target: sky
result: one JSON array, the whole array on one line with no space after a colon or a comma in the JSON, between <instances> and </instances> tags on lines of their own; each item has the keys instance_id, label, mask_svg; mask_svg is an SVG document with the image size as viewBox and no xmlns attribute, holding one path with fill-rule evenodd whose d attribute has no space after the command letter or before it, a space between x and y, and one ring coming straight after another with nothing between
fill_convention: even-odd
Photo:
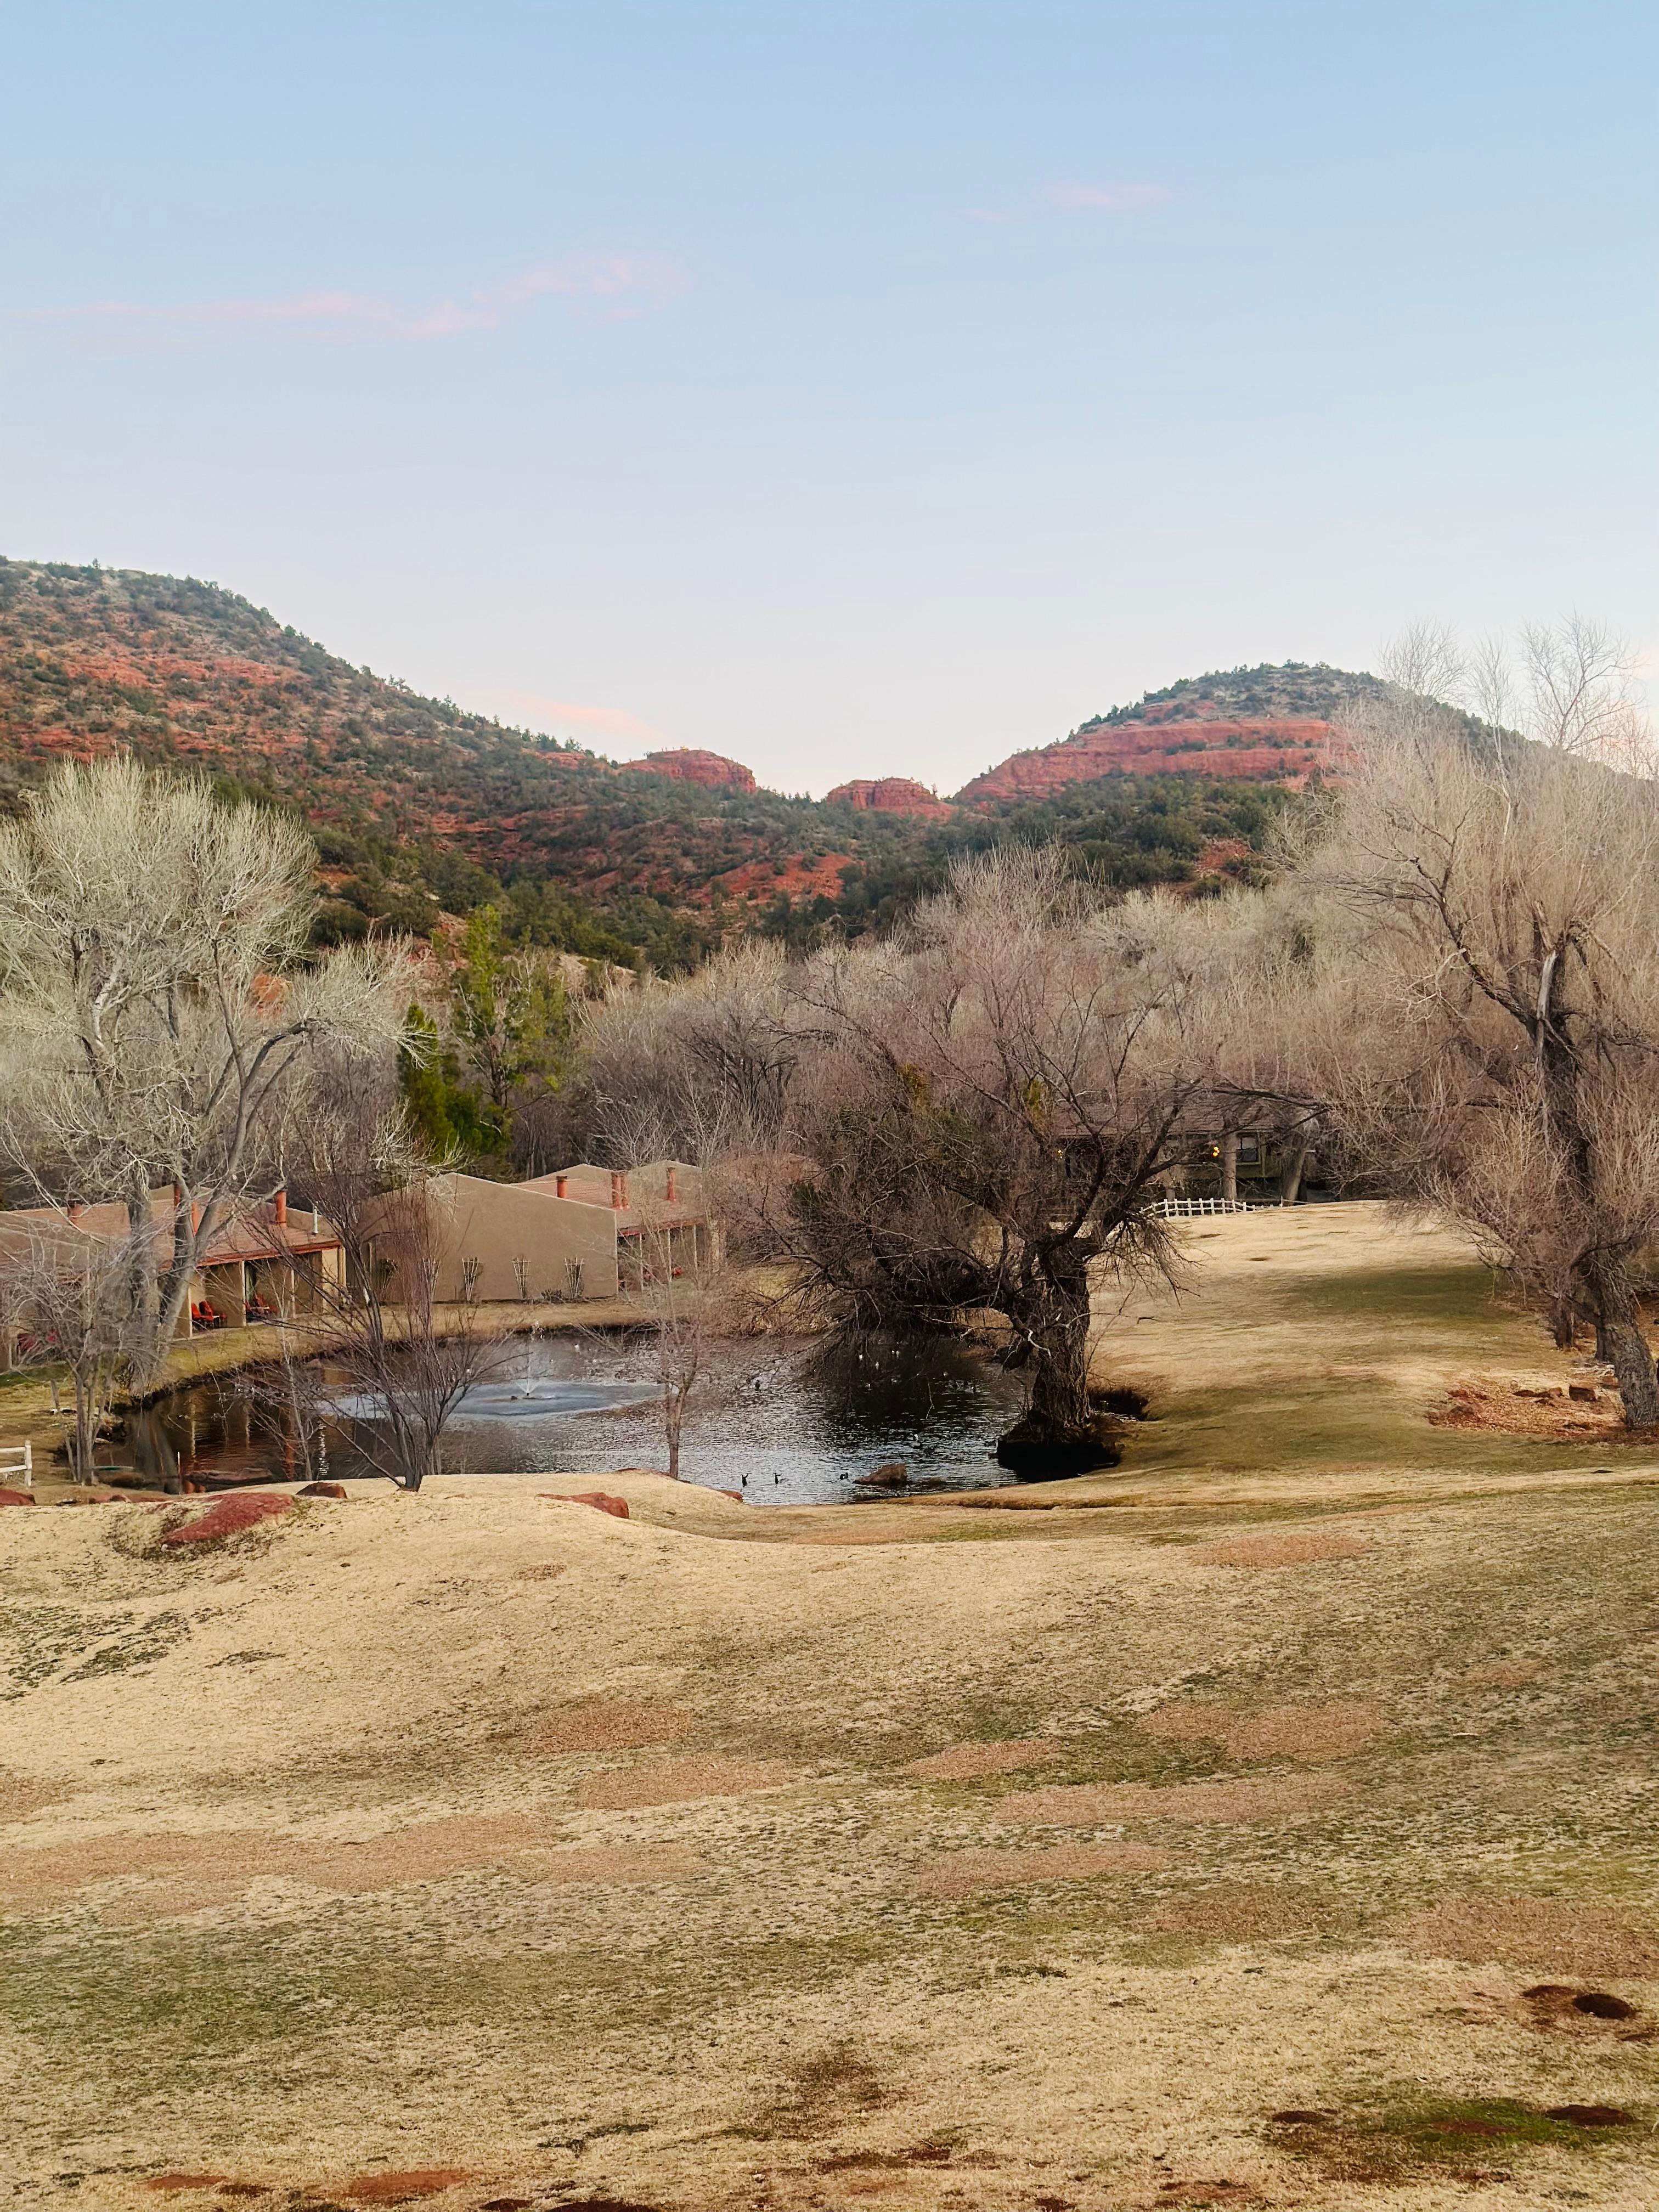
<instances>
[{"instance_id":1,"label":"sky","mask_svg":"<svg viewBox=\"0 0 1659 2212\"><path fill-rule=\"evenodd\" d=\"M1655 339L1659 8L1631 0L504 0L0 3L0 552L201 576L237 591L359 665L623 758L668 744L712 747L790 792L897 774L951 791L994 761L1184 675L1270 659L1373 665L1390 635L1421 619L1479 634L1578 608L1658 648Z\"/></svg>"}]
</instances>

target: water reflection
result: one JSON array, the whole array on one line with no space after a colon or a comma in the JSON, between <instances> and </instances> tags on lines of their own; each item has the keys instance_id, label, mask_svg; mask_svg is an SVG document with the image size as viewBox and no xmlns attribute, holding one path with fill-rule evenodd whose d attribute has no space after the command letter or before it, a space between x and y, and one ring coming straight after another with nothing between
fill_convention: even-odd
<instances>
[{"instance_id":1,"label":"water reflection","mask_svg":"<svg viewBox=\"0 0 1659 2212\"><path fill-rule=\"evenodd\" d=\"M857 1496L855 1478L886 1462L904 1462L914 1486L998 1486L1007 1479L991 1459L996 1437L1018 1411L1018 1387L994 1365L951 1341L872 1340L822 1346L750 1340L717 1346L687 1422L681 1468L687 1480L746 1493L754 1503L823 1503ZM623 1467L664 1465L654 1344L649 1335L577 1335L567 1331L515 1339L504 1353L507 1372L470 1390L447 1441L447 1462L456 1471L592 1475ZM362 1441L377 1407L340 1376L320 1423L284 1402L281 1386L267 1374L251 1399L234 1380L174 1392L127 1418L118 1455L161 1483L221 1474L302 1480L320 1475L348 1479L372 1473Z\"/></svg>"}]
</instances>

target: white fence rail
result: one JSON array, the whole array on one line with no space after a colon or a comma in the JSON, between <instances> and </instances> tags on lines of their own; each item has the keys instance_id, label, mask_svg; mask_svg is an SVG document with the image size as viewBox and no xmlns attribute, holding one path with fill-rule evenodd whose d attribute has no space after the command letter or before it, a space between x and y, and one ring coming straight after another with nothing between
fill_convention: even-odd
<instances>
[{"instance_id":1,"label":"white fence rail","mask_svg":"<svg viewBox=\"0 0 1659 2212\"><path fill-rule=\"evenodd\" d=\"M32 1444L27 1441L20 1444L0 1446L0 1486L10 1486L14 1483L25 1489L33 1489Z\"/></svg>"},{"instance_id":2,"label":"white fence rail","mask_svg":"<svg viewBox=\"0 0 1659 2212\"><path fill-rule=\"evenodd\" d=\"M1160 1202L1158 1212L1165 1219L1249 1213L1260 1211L1279 1210L1279 1200L1255 1202L1215 1198L1165 1198Z\"/></svg>"}]
</instances>

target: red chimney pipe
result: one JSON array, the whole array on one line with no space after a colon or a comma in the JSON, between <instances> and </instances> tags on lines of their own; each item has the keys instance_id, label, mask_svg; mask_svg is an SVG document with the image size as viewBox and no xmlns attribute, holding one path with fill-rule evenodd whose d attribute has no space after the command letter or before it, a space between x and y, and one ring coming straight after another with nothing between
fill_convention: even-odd
<instances>
[{"instance_id":1,"label":"red chimney pipe","mask_svg":"<svg viewBox=\"0 0 1659 2212\"><path fill-rule=\"evenodd\" d=\"M279 1188L274 1194L274 1209L276 1224L280 1227L286 1225L288 1214L288 1195L285 1188Z\"/></svg>"},{"instance_id":2,"label":"red chimney pipe","mask_svg":"<svg viewBox=\"0 0 1659 2212\"><path fill-rule=\"evenodd\" d=\"M674 1202L678 1200L677 1168L671 1164L667 1168L665 1195L668 1201Z\"/></svg>"},{"instance_id":3,"label":"red chimney pipe","mask_svg":"<svg viewBox=\"0 0 1659 2212\"><path fill-rule=\"evenodd\" d=\"M611 1171L611 1205L613 1208L620 1210L627 1207L629 1202L627 1177L620 1171Z\"/></svg>"},{"instance_id":4,"label":"red chimney pipe","mask_svg":"<svg viewBox=\"0 0 1659 2212\"><path fill-rule=\"evenodd\" d=\"M561 1172L556 1175L556 1196L560 1199L567 1198L568 1192L568 1174Z\"/></svg>"}]
</instances>

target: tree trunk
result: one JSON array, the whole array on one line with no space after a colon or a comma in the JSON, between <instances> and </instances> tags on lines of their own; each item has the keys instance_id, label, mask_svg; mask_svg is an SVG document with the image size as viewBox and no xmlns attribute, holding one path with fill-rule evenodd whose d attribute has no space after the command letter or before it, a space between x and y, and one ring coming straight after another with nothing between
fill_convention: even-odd
<instances>
[{"instance_id":1,"label":"tree trunk","mask_svg":"<svg viewBox=\"0 0 1659 2212\"><path fill-rule=\"evenodd\" d=\"M1310 1154L1311 1147L1303 1145L1294 1147L1286 1152L1281 1170L1279 1194L1281 1206L1294 1206L1298 1202L1301 1183L1306 1163Z\"/></svg>"},{"instance_id":2,"label":"tree trunk","mask_svg":"<svg viewBox=\"0 0 1659 2212\"><path fill-rule=\"evenodd\" d=\"M1057 1478L1115 1463L1118 1455L1089 1399L1090 1302L1085 1255L1068 1253L1054 1255L1037 1286L1030 1315L1010 1314L1030 1350L1031 1379L1029 1400L1024 1416L999 1440L998 1461L1027 1479Z\"/></svg>"},{"instance_id":3,"label":"tree trunk","mask_svg":"<svg viewBox=\"0 0 1659 2212\"><path fill-rule=\"evenodd\" d=\"M1645 1429L1659 1426L1659 1377L1646 1338L1637 1300L1617 1267L1602 1267L1591 1277L1598 1322L1598 1336L1607 1343L1608 1360L1613 1368L1628 1429Z\"/></svg>"},{"instance_id":4,"label":"tree trunk","mask_svg":"<svg viewBox=\"0 0 1659 2212\"><path fill-rule=\"evenodd\" d=\"M1222 1135L1220 1152L1221 1196L1225 1202L1236 1202L1237 1198L1237 1167L1239 1151L1239 1136L1237 1131L1228 1131Z\"/></svg>"},{"instance_id":5,"label":"tree trunk","mask_svg":"<svg viewBox=\"0 0 1659 2212\"><path fill-rule=\"evenodd\" d=\"M1659 1379L1656 1376L1655 1362L1638 1317L1632 1310L1629 1315L1607 1317L1606 1336L1628 1428L1644 1429L1659 1425Z\"/></svg>"}]
</instances>

